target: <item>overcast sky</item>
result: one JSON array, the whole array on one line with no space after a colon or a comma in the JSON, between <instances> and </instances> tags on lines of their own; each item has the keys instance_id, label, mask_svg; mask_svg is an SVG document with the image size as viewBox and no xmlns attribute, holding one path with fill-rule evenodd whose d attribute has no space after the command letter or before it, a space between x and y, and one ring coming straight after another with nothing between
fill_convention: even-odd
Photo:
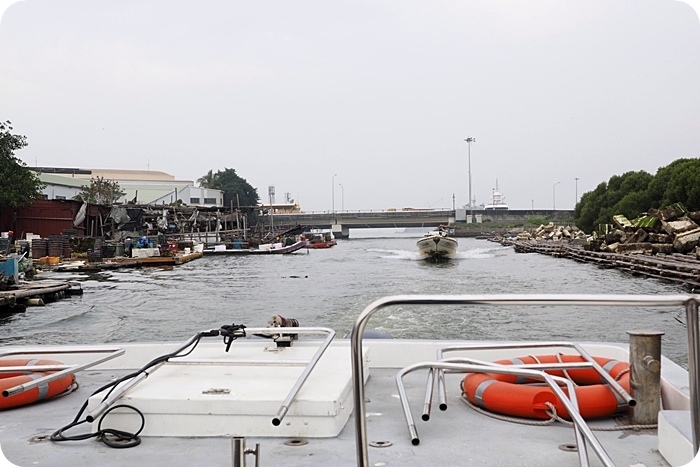
<instances>
[{"instance_id":1,"label":"overcast sky","mask_svg":"<svg viewBox=\"0 0 700 467\"><path fill-rule=\"evenodd\" d=\"M415 207L450 208L463 206L469 199L468 136L477 138L471 147L472 194L478 204L489 202L496 180L511 209L573 209L576 198L614 175L643 169L651 173L679 158L700 157L700 25L693 1L641 0L270 1L191 1L0 0L0 9L7 7L0 23L0 121L11 120L16 133L27 135L29 146L15 154L29 165L160 170L185 180L196 180L210 170L233 168L267 200L268 185L275 186L277 203L288 193L307 211L358 210Z\"/></svg>"}]
</instances>

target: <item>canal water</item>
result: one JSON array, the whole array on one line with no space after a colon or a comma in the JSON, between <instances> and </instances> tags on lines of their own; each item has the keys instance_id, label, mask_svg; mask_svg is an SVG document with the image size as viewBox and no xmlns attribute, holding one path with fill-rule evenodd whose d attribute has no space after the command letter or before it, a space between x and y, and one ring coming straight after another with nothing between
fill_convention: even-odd
<instances>
[{"instance_id":1,"label":"canal water","mask_svg":"<svg viewBox=\"0 0 700 467\"><path fill-rule=\"evenodd\" d=\"M683 286L650 278L637 277L625 272L538 254L519 254L497 243L469 238L459 238L459 257L447 263L427 263L416 256L416 234L392 232L391 237L341 239L335 247L323 250L303 250L290 255L204 257L177 267L129 269L96 273L44 273L42 277L80 281L84 294L8 316L0 316L0 345L128 342L158 340L184 340L200 330L217 329L222 325L235 323L263 327L272 314L298 319L302 326L326 326L336 329L338 336L347 336L361 311L379 297L401 294L486 294L531 293L675 294L688 292ZM536 307L448 306L439 309L416 306L389 307L374 316L367 327L384 329L396 338L457 339L520 339L628 342L627 330L663 330L663 353L681 365L688 364L683 310L672 308L628 308Z\"/></svg>"}]
</instances>

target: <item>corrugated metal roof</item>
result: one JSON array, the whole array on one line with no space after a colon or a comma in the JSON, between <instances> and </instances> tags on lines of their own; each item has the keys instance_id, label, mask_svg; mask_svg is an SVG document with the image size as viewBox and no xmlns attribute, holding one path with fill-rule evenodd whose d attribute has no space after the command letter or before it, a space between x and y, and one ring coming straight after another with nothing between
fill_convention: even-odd
<instances>
[{"instance_id":1,"label":"corrugated metal roof","mask_svg":"<svg viewBox=\"0 0 700 467\"><path fill-rule=\"evenodd\" d=\"M38 174L40 181L46 184L79 188L90 183L90 180L83 179L47 173L40 173Z\"/></svg>"}]
</instances>

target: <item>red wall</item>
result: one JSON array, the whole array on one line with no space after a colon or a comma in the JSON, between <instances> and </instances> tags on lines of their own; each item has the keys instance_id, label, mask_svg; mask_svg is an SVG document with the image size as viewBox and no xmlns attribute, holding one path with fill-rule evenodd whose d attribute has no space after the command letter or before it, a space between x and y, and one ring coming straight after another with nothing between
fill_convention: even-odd
<instances>
[{"instance_id":1,"label":"red wall","mask_svg":"<svg viewBox=\"0 0 700 467\"><path fill-rule=\"evenodd\" d=\"M12 230L16 239L24 239L27 232L37 234L43 237L56 234L62 234L64 230L74 230L76 234L80 236L85 235L84 223L77 227L73 227L73 221L83 202L69 200L38 200L29 206L21 208L0 208L0 230L4 232Z\"/></svg>"}]
</instances>

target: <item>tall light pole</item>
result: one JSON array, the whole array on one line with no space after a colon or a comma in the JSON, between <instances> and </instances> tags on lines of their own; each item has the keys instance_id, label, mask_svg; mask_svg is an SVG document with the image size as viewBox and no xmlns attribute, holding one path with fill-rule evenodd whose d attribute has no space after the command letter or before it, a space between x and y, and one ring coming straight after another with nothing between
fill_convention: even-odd
<instances>
[{"instance_id":1,"label":"tall light pole","mask_svg":"<svg viewBox=\"0 0 700 467\"><path fill-rule=\"evenodd\" d=\"M468 164L469 200L470 211L471 223L474 223L475 221L473 210L472 191L472 186L471 181L472 183L471 170L471 143L477 140L473 137L468 136L464 141L468 143Z\"/></svg>"},{"instance_id":2,"label":"tall light pole","mask_svg":"<svg viewBox=\"0 0 700 467\"><path fill-rule=\"evenodd\" d=\"M344 211L344 189L343 185L339 183L339 185L341 188L341 212Z\"/></svg>"},{"instance_id":3,"label":"tall light pole","mask_svg":"<svg viewBox=\"0 0 700 467\"><path fill-rule=\"evenodd\" d=\"M274 237L274 219L273 221L274 213L273 201L275 194L275 187L273 186L269 186L268 188L268 192L270 207L270 220L271 232Z\"/></svg>"},{"instance_id":4,"label":"tall light pole","mask_svg":"<svg viewBox=\"0 0 700 467\"><path fill-rule=\"evenodd\" d=\"M575 179L575 200L574 209L578 201L578 195L577 184L579 179L577 176Z\"/></svg>"},{"instance_id":5,"label":"tall light pole","mask_svg":"<svg viewBox=\"0 0 700 467\"><path fill-rule=\"evenodd\" d=\"M555 199L555 191L556 185L560 184L562 182L556 182L553 186L553 210L556 210L555 204L556 206Z\"/></svg>"},{"instance_id":6,"label":"tall light pole","mask_svg":"<svg viewBox=\"0 0 700 467\"><path fill-rule=\"evenodd\" d=\"M335 186L334 179L337 175L338 174L334 174L332 178L332 215L334 215L335 214L334 199Z\"/></svg>"}]
</instances>

